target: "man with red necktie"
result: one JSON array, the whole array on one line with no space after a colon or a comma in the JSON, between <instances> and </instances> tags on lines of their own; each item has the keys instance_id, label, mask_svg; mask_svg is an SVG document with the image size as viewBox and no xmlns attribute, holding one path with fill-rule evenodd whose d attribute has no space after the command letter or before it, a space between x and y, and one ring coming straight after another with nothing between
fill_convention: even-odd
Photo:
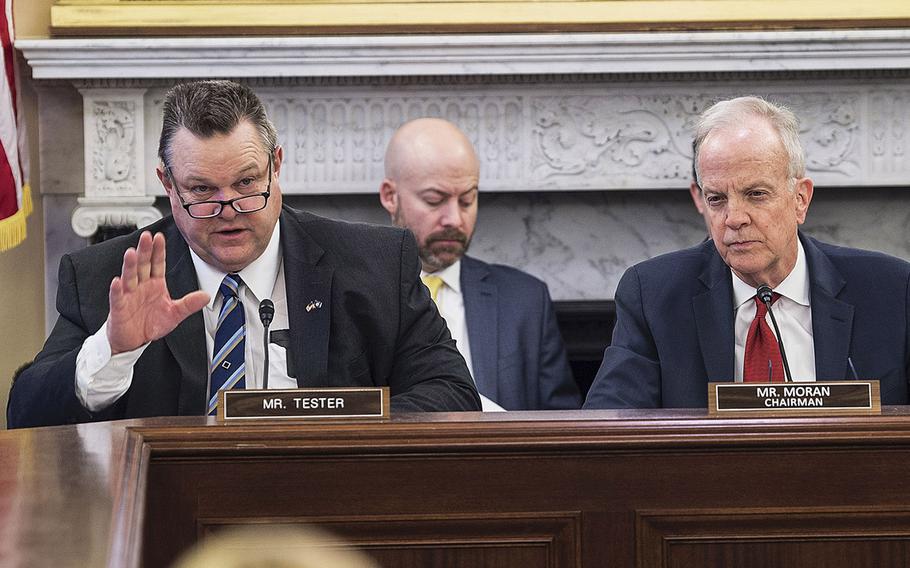
<instances>
[{"instance_id":1,"label":"man with red necktie","mask_svg":"<svg viewBox=\"0 0 910 568\"><path fill-rule=\"evenodd\" d=\"M852 379L851 362L862 377L881 380L882 404L902 404L908 401L908 365L910 361L910 263L878 253L828 245L800 233L813 195L813 182L806 175L797 119L790 111L755 97L743 97L717 103L702 114L696 126L692 197L706 221L711 238L697 246L642 262L626 271L616 291L617 320L613 338L587 398L584 408L706 407L708 381L784 381L785 372L766 306L755 296L758 288L765 285L772 290L773 307L794 381Z\"/></svg>"}]
</instances>

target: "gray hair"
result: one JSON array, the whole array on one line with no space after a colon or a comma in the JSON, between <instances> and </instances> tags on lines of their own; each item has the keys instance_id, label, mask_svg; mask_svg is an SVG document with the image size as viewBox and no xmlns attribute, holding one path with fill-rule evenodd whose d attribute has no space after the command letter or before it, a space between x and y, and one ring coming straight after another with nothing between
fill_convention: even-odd
<instances>
[{"instance_id":1,"label":"gray hair","mask_svg":"<svg viewBox=\"0 0 910 568\"><path fill-rule=\"evenodd\" d=\"M248 120L258 129L263 147L270 154L277 146L277 133L275 127L267 117L263 104L249 87L231 81L221 80L207 80L179 84L175 86L166 94L163 106L163 124L159 142L158 155L165 167L169 167L171 160L171 142L176 132L181 128L185 128L198 137L207 138L217 135L228 135L244 120Z\"/></svg>"},{"instance_id":2,"label":"gray hair","mask_svg":"<svg viewBox=\"0 0 910 568\"><path fill-rule=\"evenodd\" d=\"M695 125L695 137L693 143L693 170L695 181L700 187L698 165L698 159L702 143L713 130L738 124L748 117L758 117L766 120L778 134L788 158L788 173L790 178L800 178L805 176L805 161L804 152L799 137L799 122L794 113L785 107L773 104L759 97L747 96L717 102L701 114Z\"/></svg>"}]
</instances>

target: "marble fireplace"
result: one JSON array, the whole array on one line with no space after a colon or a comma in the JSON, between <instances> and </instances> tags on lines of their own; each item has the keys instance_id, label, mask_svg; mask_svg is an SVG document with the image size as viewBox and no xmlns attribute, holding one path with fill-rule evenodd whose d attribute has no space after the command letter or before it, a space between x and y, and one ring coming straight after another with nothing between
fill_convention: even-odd
<instances>
[{"instance_id":1,"label":"marble fireplace","mask_svg":"<svg viewBox=\"0 0 910 568\"><path fill-rule=\"evenodd\" d=\"M475 142L482 160L480 217L471 253L485 260L515 265L547 281L554 299L565 301L609 301L624 269L635 262L701 241L706 231L686 192L691 174L691 122L699 112L718 98L755 93L790 105L801 118L809 172L818 185L805 231L825 240L910 257L910 30L881 30L571 34L523 34L258 38L45 39L16 42L29 65L39 102L40 185L44 200L48 323L53 324L57 264L62 254L84 246L100 226L147 224L167 209L155 172L162 95L170 85L185 79L219 77L249 82L266 102L285 151L281 185L288 203L331 217L387 224L377 196L385 143L401 121L418 116L443 116L459 124Z\"/></svg>"}]
</instances>

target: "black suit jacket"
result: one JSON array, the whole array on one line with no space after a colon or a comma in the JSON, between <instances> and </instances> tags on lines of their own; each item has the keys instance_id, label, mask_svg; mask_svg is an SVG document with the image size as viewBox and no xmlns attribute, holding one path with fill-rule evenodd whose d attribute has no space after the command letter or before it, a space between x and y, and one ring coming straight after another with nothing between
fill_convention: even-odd
<instances>
[{"instance_id":1,"label":"black suit jacket","mask_svg":"<svg viewBox=\"0 0 910 568\"><path fill-rule=\"evenodd\" d=\"M605 351L604 359L586 399L585 408L707 407L707 383L734 380L734 317L731 273L710 239L695 247L648 260L627 270L616 291L617 320L611 345ZM907 404L910 361L910 263L878 253L829 245L800 234L808 265L816 373L817 380L841 380L852 377L847 360L851 358L861 379L880 379L882 404Z\"/></svg>"},{"instance_id":2,"label":"black suit jacket","mask_svg":"<svg viewBox=\"0 0 910 568\"><path fill-rule=\"evenodd\" d=\"M281 216L281 242L287 291L290 343L288 356L292 358L299 386L391 386L393 411L479 410L479 400L464 362L419 278L419 267L414 236L400 229L332 221L284 207ZM150 344L137 362L129 391L110 408L91 414L82 406L75 394L75 360L84 340L103 326L109 311L108 293L111 280L120 273L124 251L138 242L139 231L62 257L57 300L58 322L32 366L22 373L11 391L7 417L10 428L162 415L200 415L206 412L207 360L202 313L193 314L167 336ZM164 233L167 241L167 282L172 297L179 297L199 288L189 249L170 216L146 229ZM323 308L306 311L306 305L320 299Z\"/></svg>"},{"instance_id":3,"label":"black suit jacket","mask_svg":"<svg viewBox=\"0 0 910 568\"><path fill-rule=\"evenodd\" d=\"M478 390L507 410L578 409L581 404L581 395L573 378L546 284L530 275L510 267L486 263L466 256L462 259L461 282L474 377Z\"/></svg>"}]
</instances>

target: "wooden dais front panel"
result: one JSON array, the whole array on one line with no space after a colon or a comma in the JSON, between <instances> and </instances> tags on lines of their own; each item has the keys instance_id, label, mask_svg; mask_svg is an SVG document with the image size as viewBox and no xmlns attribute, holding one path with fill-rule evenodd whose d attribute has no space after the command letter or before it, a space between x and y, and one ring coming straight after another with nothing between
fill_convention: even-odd
<instances>
[{"instance_id":1,"label":"wooden dais front panel","mask_svg":"<svg viewBox=\"0 0 910 568\"><path fill-rule=\"evenodd\" d=\"M149 450L144 566L164 566L202 536L230 527L249 524L320 525L363 549L386 566L419 567L544 567L823 566L827 567L906 566L910 549L910 485L901 482L910 467L910 417L901 410L889 409L880 417L709 420L703 411L631 412L520 413L497 417L478 414L400 417L389 423L174 429L138 429Z\"/></svg>"},{"instance_id":2,"label":"wooden dais front panel","mask_svg":"<svg viewBox=\"0 0 910 568\"><path fill-rule=\"evenodd\" d=\"M571 412L403 415L383 423L221 425L208 418L165 418L0 432L0 565L72 567L162 568L205 535L238 525L320 525L367 551L387 567L444 567L653 568L721 566L760 567L890 568L910 565L910 410L892 407L879 416L745 419L708 418L705 411Z\"/></svg>"}]
</instances>

